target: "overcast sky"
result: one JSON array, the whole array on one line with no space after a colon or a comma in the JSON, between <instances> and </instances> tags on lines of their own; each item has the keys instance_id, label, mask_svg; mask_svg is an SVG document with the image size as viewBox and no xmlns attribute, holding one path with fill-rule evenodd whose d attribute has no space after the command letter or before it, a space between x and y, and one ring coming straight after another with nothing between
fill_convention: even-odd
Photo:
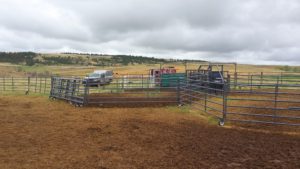
<instances>
[{"instance_id":1,"label":"overcast sky","mask_svg":"<svg viewBox=\"0 0 300 169\"><path fill-rule=\"evenodd\" d=\"M283 64L300 65L300 0L294 0L173 0L0 0L0 51L23 51L46 52L85 52L119 54L129 54L170 58L193 59L204 59L214 61L236 61L242 63L269 64Z\"/></svg>"}]
</instances>

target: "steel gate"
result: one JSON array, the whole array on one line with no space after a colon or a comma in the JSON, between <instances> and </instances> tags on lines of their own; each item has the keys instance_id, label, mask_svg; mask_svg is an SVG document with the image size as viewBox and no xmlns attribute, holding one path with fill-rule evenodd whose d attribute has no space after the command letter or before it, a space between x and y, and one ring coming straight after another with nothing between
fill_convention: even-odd
<instances>
[{"instance_id":1,"label":"steel gate","mask_svg":"<svg viewBox=\"0 0 300 169\"><path fill-rule=\"evenodd\" d=\"M57 99L66 100L73 104L80 105L84 105L85 103L85 90L86 89L82 88L82 80L79 78L70 78L56 77L52 77L51 80L51 86L50 95L49 97L53 99Z\"/></svg>"}]
</instances>

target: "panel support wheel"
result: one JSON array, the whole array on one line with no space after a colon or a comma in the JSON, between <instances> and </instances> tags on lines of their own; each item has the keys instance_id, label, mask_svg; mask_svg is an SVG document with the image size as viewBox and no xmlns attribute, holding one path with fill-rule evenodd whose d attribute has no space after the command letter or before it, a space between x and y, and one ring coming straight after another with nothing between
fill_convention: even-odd
<instances>
[{"instance_id":1,"label":"panel support wheel","mask_svg":"<svg viewBox=\"0 0 300 169\"><path fill-rule=\"evenodd\" d=\"M226 123L222 120L219 121L219 126L224 126L225 124Z\"/></svg>"}]
</instances>

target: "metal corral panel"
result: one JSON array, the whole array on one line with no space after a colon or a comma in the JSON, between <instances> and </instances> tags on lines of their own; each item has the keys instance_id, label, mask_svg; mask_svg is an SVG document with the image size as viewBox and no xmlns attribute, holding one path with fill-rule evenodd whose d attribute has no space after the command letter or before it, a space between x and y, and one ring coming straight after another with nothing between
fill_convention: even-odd
<instances>
[{"instance_id":1,"label":"metal corral panel","mask_svg":"<svg viewBox=\"0 0 300 169\"><path fill-rule=\"evenodd\" d=\"M179 81L181 80L185 80L186 78L186 74L184 73L176 73L174 74L162 74L161 77L161 86L164 87L173 87L177 86Z\"/></svg>"}]
</instances>

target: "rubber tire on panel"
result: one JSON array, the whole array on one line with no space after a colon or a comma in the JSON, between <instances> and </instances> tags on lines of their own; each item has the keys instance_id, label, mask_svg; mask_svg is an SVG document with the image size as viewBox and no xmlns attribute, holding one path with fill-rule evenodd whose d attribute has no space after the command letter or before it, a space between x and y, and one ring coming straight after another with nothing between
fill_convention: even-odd
<instances>
[{"instance_id":1,"label":"rubber tire on panel","mask_svg":"<svg viewBox=\"0 0 300 169\"><path fill-rule=\"evenodd\" d=\"M219 124L220 126L224 126L225 124L225 122L221 120L220 119Z\"/></svg>"}]
</instances>

